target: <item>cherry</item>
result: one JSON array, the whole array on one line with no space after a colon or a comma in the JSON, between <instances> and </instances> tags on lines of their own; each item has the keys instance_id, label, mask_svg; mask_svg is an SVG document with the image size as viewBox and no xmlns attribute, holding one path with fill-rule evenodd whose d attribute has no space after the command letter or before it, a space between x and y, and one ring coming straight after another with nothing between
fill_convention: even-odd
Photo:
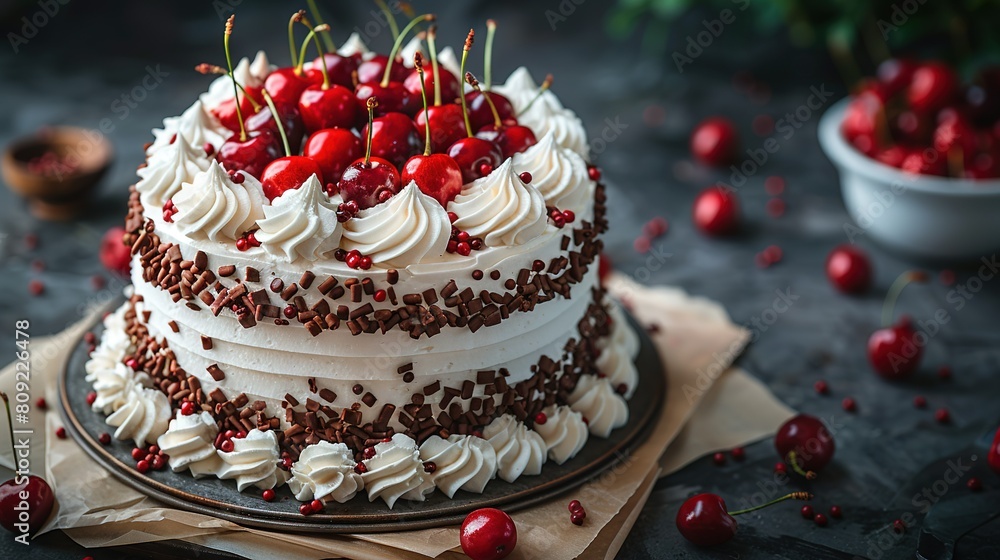
<instances>
[{"instance_id":1,"label":"cherry","mask_svg":"<svg viewBox=\"0 0 1000 560\"><path fill-rule=\"evenodd\" d=\"M448 150L447 154L454 159L461 169L463 182L467 183L486 175L503 161L503 157L499 147L493 142L472 136L457 140Z\"/></svg>"},{"instance_id":2,"label":"cherry","mask_svg":"<svg viewBox=\"0 0 1000 560\"><path fill-rule=\"evenodd\" d=\"M885 129L885 115L883 99L869 92L862 92L851 100L845 111L844 119L841 124L841 131L846 139L859 151L869 156L873 155L879 150L882 139L886 134Z\"/></svg>"},{"instance_id":3,"label":"cherry","mask_svg":"<svg viewBox=\"0 0 1000 560\"><path fill-rule=\"evenodd\" d=\"M693 131L690 140L690 147L692 155L701 162L713 166L723 166L731 163L735 160L739 147L739 138L735 127L729 120L722 117L711 117L701 122Z\"/></svg>"},{"instance_id":4,"label":"cherry","mask_svg":"<svg viewBox=\"0 0 1000 560\"><path fill-rule=\"evenodd\" d=\"M324 67L329 77L331 83L343 86L349 88L353 88L354 84L354 74L358 69L358 63L353 57L349 56L345 57L333 52L328 52L313 60L312 67L314 69Z\"/></svg>"},{"instance_id":5,"label":"cherry","mask_svg":"<svg viewBox=\"0 0 1000 560\"><path fill-rule=\"evenodd\" d=\"M927 149L913 148L904 158L900 165L900 169L906 173L914 174L944 176L947 175L947 163L945 154L941 154L931 149Z\"/></svg>"},{"instance_id":6,"label":"cherry","mask_svg":"<svg viewBox=\"0 0 1000 560\"><path fill-rule=\"evenodd\" d=\"M282 108L296 106L303 91L312 84L298 68L291 67L277 69L270 73L264 81L264 89L268 91L276 103Z\"/></svg>"},{"instance_id":7,"label":"cherry","mask_svg":"<svg viewBox=\"0 0 1000 560\"><path fill-rule=\"evenodd\" d=\"M802 506L800 510L800 513L804 519L811 519L815 516L813 506L807 504Z\"/></svg>"},{"instance_id":8,"label":"cherry","mask_svg":"<svg viewBox=\"0 0 1000 560\"><path fill-rule=\"evenodd\" d=\"M318 164L312 158L303 156L287 156L275 160L266 167L261 177L261 182L265 196L271 201L280 196L286 191L298 188L313 175L317 176L321 184L325 184L323 172Z\"/></svg>"},{"instance_id":9,"label":"cherry","mask_svg":"<svg viewBox=\"0 0 1000 560\"><path fill-rule=\"evenodd\" d=\"M819 471L832 460L835 450L834 440L825 425L816 417L804 414L798 414L785 422L778 430L775 436L775 446L780 456L789 463L796 472L808 478L815 478L815 471Z\"/></svg>"},{"instance_id":10,"label":"cherry","mask_svg":"<svg viewBox=\"0 0 1000 560\"><path fill-rule=\"evenodd\" d=\"M914 70L906 94L909 105L917 111L928 113L941 108L952 100L957 90L958 79L953 70L947 65L941 62L933 61L921 64Z\"/></svg>"},{"instance_id":11,"label":"cherry","mask_svg":"<svg viewBox=\"0 0 1000 560\"><path fill-rule=\"evenodd\" d=\"M319 65L323 78L322 83L310 85L303 90L298 101L298 109L307 131L311 132L322 129L338 127L343 128L349 128L353 126L356 118L357 104L352 89L331 82L325 65ZM317 33L330 28L324 24L311 29L305 41L313 39L319 52L323 53Z\"/></svg>"},{"instance_id":12,"label":"cherry","mask_svg":"<svg viewBox=\"0 0 1000 560\"><path fill-rule=\"evenodd\" d=\"M879 329L872 333L868 341L868 355L869 361L877 373L887 379L896 380L905 379L914 373L918 367L922 356L922 347L915 343L915 332L909 319L904 317L893 326Z\"/></svg>"},{"instance_id":13,"label":"cherry","mask_svg":"<svg viewBox=\"0 0 1000 560\"><path fill-rule=\"evenodd\" d=\"M830 516L836 519L842 519L842 510L840 506L836 505L832 505L830 508Z\"/></svg>"},{"instance_id":14,"label":"cherry","mask_svg":"<svg viewBox=\"0 0 1000 560\"><path fill-rule=\"evenodd\" d=\"M407 115L397 112L392 112L373 119L371 126L365 125L361 131L361 136L370 139L371 152L373 156L387 160L400 167L412 155L419 152L421 143L419 134L413 120ZM379 104L381 104L381 98L377 97Z\"/></svg>"},{"instance_id":15,"label":"cherry","mask_svg":"<svg viewBox=\"0 0 1000 560\"><path fill-rule=\"evenodd\" d=\"M277 111L280 117L277 121L274 117L274 112L268 107L250 116L245 122L247 132L267 131L276 137L280 137L279 122L287 139L291 153L299 153L305 131L304 125L296 105L280 106L275 98L275 103L278 107Z\"/></svg>"},{"instance_id":16,"label":"cherry","mask_svg":"<svg viewBox=\"0 0 1000 560\"><path fill-rule=\"evenodd\" d=\"M740 220L739 213L739 204L735 193L719 186L707 188L701 192L695 200L692 215L694 224L703 232L712 236L720 236L732 233L738 229Z\"/></svg>"},{"instance_id":17,"label":"cherry","mask_svg":"<svg viewBox=\"0 0 1000 560\"><path fill-rule=\"evenodd\" d=\"M358 74L358 83L366 84L375 83L379 83L388 67L390 74L390 80L396 82L401 82L407 78L408 71L404 66L401 59L397 57L392 65L388 64L389 57L387 55L377 54L367 60L362 61L358 66L357 70Z\"/></svg>"},{"instance_id":18,"label":"cherry","mask_svg":"<svg viewBox=\"0 0 1000 560\"><path fill-rule=\"evenodd\" d=\"M509 555L515 547L517 542L517 530L515 524L508 514L498 509L492 508L482 508L473 511L466 517L461 526L460 541L463 552L473 560L499 560Z\"/></svg>"},{"instance_id":19,"label":"cherry","mask_svg":"<svg viewBox=\"0 0 1000 560\"><path fill-rule=\"evenodd\" d=\"M360 210L372 207L397 193L401 190L400 178L395 166L390 162L384 159L371 157L372 133L373 126L369 126L367 148L364 159L355 162L348 166L336 186L346 202L354 202ZM372 96L366 103L369 115L369 121L373 121L374 109L378 104L378 100ZM385 196L384 192L391 193Z\"/></svg>"},{"instance_id":20,"label":"cherry","mask_svg":"<svg viewBox=\"0 0 1000 560\"><path fill-rule=\"evenodd\" d=\"M217 106L210 110L213 116L226 128L233 131L240 131L240 120L243 114L252 114L260 109L260 103L259 96L260 88L248 87L243 89L246 93L241 96L239 91L235 97L224 100ZM238 106L235 99L241 99Z\"/></svg>"},{"instance_id":21,"label":"cherry","mask_svg":"<svg viewBox=\"0 0 1000 560\"><path fill-rule=\"evenodd\" d=\"M1000 475L1000 428L998 428L995 434L987 454L988 465L996 474Z\"/></svg>"},{"instance_id":22,"label":"cherry","mask_svg":"<svg viewBox=\"0 0 1000 560\"><path fill-rule=\"evenodd\" d=\"M848 244L843 244L834 248L829 254L826 260L826 274L831 283L842 292L852 294L859 294L868 290L872 281L872 265L866 253L859 248Z\"/></svg>"},{"instance_id":23,"label":"cherry","mask_svg":"<svg viewBox=\"0 0 1000 560\"><path fill-rule=\"evenodd\" d=\"M427 75L423 80L425 88L430 91L435 91L435 105L441 105L441 99L447 100L449 105L457 105L456 103L452 103L451 100L457 100L461 93L461 86L459 80L450 71L439 67L437 72L441 80L440 93L436 92L437 84L434 78L434 74ZM412 71L403 82L404 87L416 100L421 94L420 78L416 71Z\"/></svg>"},{"instance_id":24,"label":"cherry","mask_svg":"<svg viewBox=\"0 0 1000 560\"><path fill-rule=\"evenodd\" d=\"M963 116L956 111L942 112L942 117L933 133L933 148L939 152L941 159L946 159L953 154L961 161L964 157L973 155L977 149L977 143L976 132L972 124ZM953 170L953 175L960 175L959 170Z\"/></svg>"},{"instance_id":25,"label":"cherry","mask_svg":"<svg viewBox=\"0 0 1000 560\"><path fill-rule=\"evenodd\" d=\"M247 133L242 138L240 133L235 134L225 141L217 151L215 159L222 164L227 171L242 171L254 177L260 177L267 165L272 161L281 156L281 143L278 136L267 130L257 132Z\"/></svg>"},{"instance_id":26,"label":"cherry","mask_svg":"<svg viewBox=\"0 0 1000 560\"><path fill-rule=\"evenodd\" d=\"M478 129L489 124L494 121L491 104L496 108L497 113L502 121L516 118L516 113L510 100L501 94L494 91L481 92L473 91L465 94L465 98L473 128Z\"/></svg>"},{"instance_id":27,"label":"cherry","mask_svg":"<svg viewBox=\"0 0 1000 560\"><path fill-rule=\"evenodd\" d=\"M503 158L507 158L512 156L516 153L522 152L533 145L537 144L537 139L531 129L522 125L502 125L498 128L494 123L480 128L476 135L478 137L486 140L495 142L500 148Z\"/></svg>"},{"instance_id":28,"label":"cherry","mask_svg":"<svg viewBox=\"0 0 1000 560\"><path fill-rule=\"evenodd\" d=\"M0 525L15 534L27 533L31 535L36 534L42 527L52 511L55 500L53 491L43 478L18 470L14 478L0 484ZM4 402L10 435L12 457L18 457L13 447L15 442L8 396L0 391L0 397ZM27 519L21 518L23 513Z\"/></svg>"},{"instance_id":29,"label":"cherry","mask_svg":"<svg viewBox=\"0 0 1000 560\"><path fill-rule=\"evenodd\" d=\"M353 162L364 156L364 150L360 137L351 130L344 128L330 128L314 132L306 141L303 148L303 155L312 158L320 167L324 182L336 184L340 179L345 169Z\"/></svg>"},{"instance_id":30,"label":"cherry","mask_svg":"<svg viewBox=\"0 0 1000 560\"><path fill-rule=\"evenodd\" d=\"M900 92L909 85L917 65L912 60L906 59L888 59L880 63L876 71L876 75L879 81L885 89L886 97L891 97Z\"/></svg>"},{"instance_id":31,"label":"cherry","mask_svg":"<svg viewBox=\"0 0 1000 560\"><path fill-rule=\"evenodd\" d=\"M442 105L429 107L425 112L418 113L414 120L417 127L424 127L429 121L432 132L430 139L431 150L436 153L445 153L449 151L450 147L460 140L467 137L468 133L465 126L464 119L460 105L453 104Z\"/></svg>"},{"instance_id":32,"label":"cherry","mask_svg":"<svg viewBox=\"0 0 1000 560\"><path fill-rule=\"evenodd\" d=\"M102 237L99 252L99 256L102 263L107 269L123 276L128 276L131 262L130 246L124 244L123 238L125 234L124 228L115 226L107 230Z\"/></svg>"},{"instance_id":33,"label":"cherry","mask_svg":"<svg viewBox=\"0 0 1000 560\"><path fill-rule=\"evenodd\" d=\"M423 193L436 199L444 207L460 193L463 185L462 172L455 160L446 154L431 154L431 135L430 118L426 116L428 112L427 102L423 79L424 73L421 54L417 52L414 58L414 66L420 77L421 94L424 106L425 149L423 155L416 155L408 159L402 169L402 184L408 184L413 180Z\"/></svg>"},{"instance_id":34,"label":"cherry","mask_svg":"<svg viewBox=\"0 0 1000 560\"><path fill-rule=\"evenodd\" d=\"M814 522L817 526L824 527L828 525L828 519L825 514L820 513L816 513L813 519Z\"/></svg>"},{"instance_id":35,"label":"cherry","mask_svg":"<svg viewBox=\"0 0 1000 560\"><path fill-rule=\"evenodd\" d=\"M789 499L808 500L813 496L805 492L794 492L762 505L735 512L727 512L726 502L718 494L702 493L689 498L682 504L675 519L675 523L681 535L691 542L699 546L715 546L730 541L736 534L738 525L734 516L758 510Z\"/></svg>"},{"instance_id":36,"label":"cherry","mask_svg":"<svg viewBox=\"0 0 1000 560\"><path fill-rule=\"evenodd\" d=\"M358 101L374 96L380 99L380 108L376 113L381 116L392 113L403 114L408 118L418 111L417 97L413 96L400 82L389 82L384 86L378 83L362 83L357 85L354 90L354 95Z\"/></svg>"}]
</instances>

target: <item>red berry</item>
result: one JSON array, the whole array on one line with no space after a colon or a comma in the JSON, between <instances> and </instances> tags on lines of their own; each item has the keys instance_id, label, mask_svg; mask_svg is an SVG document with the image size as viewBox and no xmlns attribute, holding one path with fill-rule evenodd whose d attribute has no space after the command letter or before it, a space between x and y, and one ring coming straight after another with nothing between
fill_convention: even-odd
<instances>
[{"instance_id":1,"label":"red berry","mask_svg":"<svg viewBox=\"0 0 1000 560\"><path fill-rule=\"evenodd\" d=\"M897 519L892 522L892 527L894 532L898 534L905 533L907 528L906 524L900 519Z\"/></svg>"},{"instance_id":2,"label":"red berry","mask_svg":"<svg viewBox=\"0 0 1000 560\"><path fill-rule=\"evenodd\" d=\"M851 245L844 244L835 248L828 256L826 262L826 274L831 283L839 290L844 293L857 294L866 291L872 283L872 267L868 256L860 249Z\"/></svg>"},{"instance_id":3,"label":"red berry","mask_svg":"<svg viewBox=\"0 0 1000 560\"><path fill-rule=\"evenodd\" d=\"M775 464L774 468L774 472L777 474L783 474L781 475L787 474L787 467L785 463L781 462Z\"/></svg>"},{"instance_id":4,"label":"red berry","mask_svg":"<svg viewBox=\"0 0 1000 560\"><path fill-rule=\"evenodd\" d=\"M142 459L147 455L147 451L141 448L137 447L132 449L131 455L134 460L138 461Z\"/></svg>"},{"instance_id":5,"label":"red berry","mask_svg":"<svg viewBox=\"0 0 1000 560\"><path fill-rule=\"evenodd\" d=\"M582 510L580 510L575 512L571 513L570 517L571 523L578 526L582 526L586 516L586 513Z\"/></svg>"},{"instance_id":6,"label":"red berry","mask_svg":"<svg viewBox=\"0 0 1000 560\"><path fill-rule=\"evenodd\" d=\"M274 500L275 496L275 491L272 489L265 489L262 493L262 497L266 502L270 502Z\"/></svg>"},{"instance_id":7,"label":"red berry","mask_svg":"<svg viewBox=\"0 0 1000 560\"><path fill-rule=\"evenodd\" d=\"M830 516L836 519L842 518L842 511L839 505L832 505L830 508Z\"/></svg>"},{"instance_id":8,"label":"red berry","mask_svg":"<svg viewBox=\"0 0 1000 560\"><path fill-rule=\"evenodd\" d=\"M693 223L703 232L712 236L722 236L733 232L739 227L739 204L735 194L729 190L717 186L707 188L701 192L695 200L693 207Z\"/></svg>"},{"instance_id":9,"label":"red berry","mask_svg":"<svg viewBox=\"0 0 1000 560\"><path fill-rule=\"evenodd\" d=\"M373 458L376 454L376 449L372 446L368 447L366 447L363 451L363 456L365 460Z\"/></svg>"},{"instance_id":10,"label":"red berry","mask_svg":"<svg viewBox=\"0 0 1000 560\"><path fill-rule=\"evenodd\" d=\"M148 449L148 453L155 455L159 453L160 449L157 445L150 445Z\"/></svg>"},{"instance_id":11,"label":"red berry","mask_svg":"<svg viewBox=\"0 0 1000 560\"><path fill-rule=\"evenodd\" d=\"M36 401L36 407L41 410L46 410L47 406L45 399L40 397Z\"/></svg>"},{"instance_id":12,"label":"red berry","mask_svg":"<svg viewBox=\"0 0 1000 560\"><path fill-rule=\"evenodd\" d=\"M802 506L800 510L800 513L804 519L812 519L814 516L814 510L812 506L807 504Z\"/></svg>"},{"instance_id":13,"label":"red berry","mask_svg":"<svg viewBox=\"0 0 1000 560\"><path fill-rule=\"evenodd\" d=\"M379 289L381 290L378 290L374 293L373 298L376 302L383 302L385 301L387 296L387 292L384 290Z\"/></svg>"},{"instance_id":14,"label":"red berry","mask_svg":"<svg viewBox=\"0 0 1000 560\"><path fill-rule=\"evenodd\" d=\"M37 280L31 280L28 284L28 289L30 294L34 296L38 296L42 294L45 290L44 285L41 281Z\"/></svg>"},{"instance_id":15,"label":"red berry","mask_svg":"<svg viewBox=\"0 0 1000 560\"><path fill-rule=\"evenodd\" d=\"M150 468L150 463L144 459L137 462L136 467L139 472L143 474L147 473Z\"/></svg>"},{"instance_id":16,"label":"red berry","mask_svg":"<svg viewBox=\"0 0 1000 560\"><path fill-rule=\"evenodd\" d=\"M546 424L547 420L547 416L544 412L540 412L535 416L534 420L535 424L542 425Z\"/></svg>"},{"instance_id":17,"label":"red berry","mask_svg":"<svg viewBox=\"0 0 1000 560\"><path fill-rule=\"evenodd\" d=\"M823 380L819 380L814 383L814 389L816 393L821 395L825 395L829 394L829 387L827 382Z\"/></svg>"},{"instance_id":18,"label":"red berry","mask_svg":"<svg viewBox=\"0 0 1000 560\"><path fill-rule=\"evenodd\" d=\"M978 492L982 490L983 486L981 481L978 477L973 477L968 480L966 484L968 489L974 492Z\"/></svg>"},{"instance_id":19,"label":"red berry","mask_svg":"<svg viewBox=\"0 0 1000 560\"><path fill-rule=\"evenodd\" d=\"M716 452L713 456L713 462L718 466L723 466L726 462L726 458L725 454L720 452Z\"/></svg>"},{"instance_id":20,"label":"red berry","mask_svg":"<svg viewBox=\"0 0 1000 560\"><path fill-rule=\"evenodd\" d=\"M913 403L914 407L919 408L926 408L927 404L926 398L918 395L919 396L914 397Z\"/></svg>"},{"instance_id":21,"label":"red berry","mask_svg":"<svg viewBox=\"0 0 1000 560\"><path fill-rule=\"evenodd\" d=\"M526 184L531 183L532 179L532 176L530 172L525 171L519 174L519 177L522 182Z\"/></svg>"},{"instance_id":22,"label":"red berry","mask_svg":"<svg viewBox=\"0 0 1000 560\"><path fill-rule=\"evenodd\" d=\"M582 509L582 505L580 501L575 499L571 501L570 501L568 505L568 509L571 513L577 510L578 510Z\"/></svg>"},{"instance_id":23,"label":"red berry","mask_svg":"<svg viewBox=\"0 0 1000 560\"><path fill-rule=\"evenodd\" d=\"M66 431L64 427L60 426L60 427L56 429L55 433L58 439L66 439L67 436Z\"/></svg>"},{"instance_id":24,"label":"red berry","mask_svg":"<svg viewBox=\"0 0 1000 560\"><path fill-rule=\"evenodd\" d=\"M88 405L92 405L96 400L96 396L97 398L96 392L89 392L86 397L86 401Z\"/></svg>"},{"instance_id":25,"label":"red berry","mask_svg":"<svg viewBox=\"0 0 1000 560\"><path fill-rule=\"evenodd\" d=\"M246 238L240 237L242 238L237 239L235 244L237 249L242 252L248 250L249 246Z\"/></svg>"},{"instance_id":26,"label":"red berry","mask_svg":"<svg viewBox=\"0 0 1000 560\"><path fill-rule=\"evenodd\" d=\"M367 472L367 467L362 463L357 463L354 469L357 474L363 474Z\"/></svg>"},{"instance_id":27,"label":"red berry","mask_svg":"<svg viewBox=\"0 0 1000 560\"><path fill-rule=\"evenodd\" d=\"M729 451L734 460L739 461L743 461L746 456L745 449L742 447L736 447Z\"/></svg>"},{"instance_id":28,"label":"red berry","mask_svg":"<svg viewBox=\"0 0 1000 560\"><path fill-rule=\"evenodd\" d=\"M633 245L634 250L639 253L642 254L648 253L651 247L651 241L649 237L643 235L643 236L638 237L634 240Z\"/></svg>"},{"instance_id":29,"label":"red berry","mask_svg":"<svg viewBox=\"0 0 1000 560\"><path fill-rule=\"evenodd\" d=\"M195 404L191 401L184 401L181 405L180 411L182 415L188 416L193 414L195 410Z\"/></svg>"},{"instance_id":30,"label":"red berry","mask_svg":"<svg viewBox=\"0 0 1000 560\"><path fill-rule=\"evenodd\" d=\"M313 511L310 503L304 503L299 506L299 513L304 516L312 515Z\"/></svg>"},{"instance_id":31,"label":"red berry","mask_svg":"<svg viewBox=\"0 0 1000 560\"><path fill-rule=\"evenodd\" d=\"M575 213L570 210L563 210L562 215L565 223L571 223L575 221Z\"/></svg>"},{"instance_id":32,"label":"red berry","mask_svg":"<svg viewBox=\"0 0 1000 560\"><path fill-rule=\"evenodd\" d=\"M602 174L600 169L595 166L588 166L588 175L591 180L596 181L600 181Z\"/></svg>"},{"instance_id":33,"label":"red berry","mask_svg":"<svg viewBox=\"0 0 1000 560\"><path fill-rule=\"evenodd\" d=\"M857 407L856 401L850 397L845 397L842 401L841 405L845 411L852 412L856 411Z\"/></svg>"},{"instance_id":34,"label":"red berry","mask_svg":"<svg viewBox=\"0 0 1000 560\"><path fill-rule=\"evenodd\" d=\"M318 513L324 510L324 505L322 501L318 499L314 499L310 504L311 509L313 513Z\"/></svg>"},{"instance_id":35,"label":"red berry","mask_svg":"<svg viewBox=\"0 0 1000 560\"><path fill-rule=\"evenodd\" d=\"M363 256L360 260L358 264L359 268L363 270L369 270L373 264L373 262L371 258L367 256Z\"/></svg>"},{"instance_id":36,"label":"red berry","mask_svg":"<svg viewBox=\"0 0 1000 560\"><path fill-rule=\"evenodd\" d=\"M99 435L99 442L103 445L109 445L111 442L111 435L106 432L103 433Z\"/></svg>"},{"instance_id":37,"label":"red berry","mask_svg":"<svg viewBox=\"0 0 1000 560\"><path fill-rule=\"evenodd\" d=\"M939 423L944 424L949 423L951 418L949 410L945 408L940 408L935 411L935 420Z\"/></svg>"},{"instance_id":38,"label":"red berry","mask_svg":"<svg viewBox=\"0 0 1000 560\"><path fill-rule=\"evenodd\" d=\"M509 555L515 547L517 542L517 531L514 523L510 516L500 510L492 508L483 508L471 512L465 519L461 527L460 541L463 552L473 560L499 560Z\"/></svg>"},{"instance_id":39,"label":"red berry","mask_svg":"<svg viewBox=\"0 0 1000 560\"><path fill-rule=\"evenodd\" d=\"M714 166L723 166L733 161L739 148L739 141L736 129L729 120L719 117L713 117L701 122L692 133L690 141L690 148L693 156L697 159L706 164Z\"/></svg>"},{"instance_id":40,"label":"red berry","mask_svg":"<svg viewBox=\"0 0 1000 560\"><path fill-rule=\"evenodd\" d=\"M471 247L469 243L465 242L459 242L456 246L456 252L462 256L469 256L471 253Z\"/></svg>"},{"instance_id":41,"label":"red berry","mask_svg":"<svg viewBox=\"0 0 1000 560\"><path fill-rule=\"evenodd\" d=\"M828 520L825 515L821 513L817 513L813 519L815 524L818 526L823 527L827 526Z\"/></svg>"},{"instance_id":42,"label":"red berry","mask_svg":"<svg viewBox=\"0 0 1000 560\"><path fill-rule=\"evenodd\" d=\"M430 474L434 473L437 469L436 463L432 461L428 461L423 463L423 468L425 472Z\"/></svg>"},{"instance_id":43,"label":"red berry","mask_svg":"<svg viewBox=\"0 0 1000 560\"><path fill-rule=\"evenodd\" d=\"M222 441L220 447L221 451L228 453L233 452L234 448L234 442L230 439L226 439Z\"/></svg>"},{"instance_id":44,"label":"red berry","mask_svg":"<svg viewBox=\"0 0 1000 560\"><path fill-rule=\"evenodd\" d=\"M152 470L161 470L165 467L167 463L163 455L156 455L150 463Z\"/></svg>"}]
</instances>

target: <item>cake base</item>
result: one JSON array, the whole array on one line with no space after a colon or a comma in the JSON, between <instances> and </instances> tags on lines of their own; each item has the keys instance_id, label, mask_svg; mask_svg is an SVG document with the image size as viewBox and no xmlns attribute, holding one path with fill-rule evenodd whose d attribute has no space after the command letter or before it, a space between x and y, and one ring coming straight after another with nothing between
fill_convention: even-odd
<instances>
[{"instance_id":1,"label":"cake base","mask_svg":"<svg viewBox=\"0 0 1000 560\"><path fill-rule=\"evenodd\" d=\"M628 401L629 419L626 425L613 431L608 438L591 438L577 456L561 465L548 461L539 476L522 476L514 484L497 479L487 486L482 495L460 491L451 499L436 490L424 502L399 501L391 511L382 501L368 502L364 492L344 504L328 503L323 513L305 516L298 513L299 503L285 486L278 488L274 502L265 502L256 491L238 492L233 481L211 478L195 479L187 472L174 473L168 469L141 474L134 467L131 443L114 440L107 446L98 443L99 435L110 430L101 414L95 414L85 400L91 386L85 379L84 365L88 359L87 345L81 337L60 374L58 381L60 407L68 431L90 456L128 486L174 507L223 519L242 525L288 531L324 533L365 533L392 532L459 524L468 512L481 507L502 507L508 513L542 502L585 483L618 464L647 437L665 399L666 383L663 365L655 348L645 331L629 315L628 320L640 338L640 350L636 360L640 390ZM98 318L87 329L100 337L103 326Z\"/></svg>"}]
</instances>

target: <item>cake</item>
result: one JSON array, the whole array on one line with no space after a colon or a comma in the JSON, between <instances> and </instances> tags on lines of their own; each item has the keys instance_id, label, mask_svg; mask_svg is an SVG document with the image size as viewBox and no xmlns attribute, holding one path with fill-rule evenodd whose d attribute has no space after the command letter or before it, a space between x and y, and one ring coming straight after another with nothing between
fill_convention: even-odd
<instances>
[{"instance_id":1,"label":"cake","mask_svg":"<svg viewBox=\"0 0 1000 560\"><path fill-rule=\"evenodd\" d=\"M394 59L390 87L348 83L308 91L348 90L353 103L349 126L329 126L344 115L313 114L308 121L327 130L313 130L301 116L306 103L279 99L278 88L295 70L274 68L262 51L221 76L181 115L163 120L130 193L124 240L133 255L127 301L104 319L104 333L85 366L94 412L105 415L115 438L132 446L139 470L163 468L232 481L238 491L262 491L266 500L285 484L309 514L310 503L382 499L390 509L399 500L423 500L436 490L450 497L541 473L547 462L562 464L581 452L590 437L610 438L628 419L627 399L637 389L637 340L620 309L606 299L599 280L600 235L606 230L605 196L599 170L588 162L588 144L581 120L523 68L486 92L464 87L471 127L489 149L480 165L462 167L457 188L449 148L470 136L465 126L433 136L433 154L451 161L414 174L407 166L424 151L424 126L415 145L372 141L371 158L352 153L352 166L335 170L313 144L320 136L339 137L350 151L367 145L368 112L383 133L395 118L410 137L425 107L392 100L391 91L435 78L459 88L455 56L448 48L426 65L415 54L435 45L412 39ZM274 122L267 104L245 102L266 88L289 129L280 131L297 151L283 160L309 172L296 178L238 154L242 128L232 115L237 106L255 114L243 118ZM330 84L338 63L353 67L352 82L388 58L370 53L355 34L336 52L302 65L300 80L322 85L324 62ZM355 177L376 169L411 180L369 189ZM274 142L277 135L265 125L247 135L247 142ZM246 90L235 103L234 80Z\"/></svg>"}]
</instances>

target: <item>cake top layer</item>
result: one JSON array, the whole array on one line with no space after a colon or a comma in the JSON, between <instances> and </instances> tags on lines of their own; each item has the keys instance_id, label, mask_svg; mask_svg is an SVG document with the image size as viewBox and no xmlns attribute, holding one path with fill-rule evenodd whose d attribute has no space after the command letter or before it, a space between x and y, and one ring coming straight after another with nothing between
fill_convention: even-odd
<instances>
[{"instance_id":1,"label":"cake top layer","mask_svg":"<svg viewBox=\"0 0 1000 560\"><path fill-rule=\"evenodd\" d=\"M401 47L402 36L389 57L372 53L355 33L336 51L282 69L272 65L263 50L252 60L243 57L231 72L217 78L181 116L167 118L153 136L136 187L146 214L163 236L211 254L246 258L294 268L368 269L372 267L403 269L416 266L464 267L480 260L478 253L489 252L494 263L562 237L565 224L592 217L595 184L582 123L548 88L551 79L539 86L522 66L504 84L479 86L472 76L462 85L463 68L450 48L437 53L417 36ZM474 42L471 31L465 49Z\"/></svg>"}]
</instances>

